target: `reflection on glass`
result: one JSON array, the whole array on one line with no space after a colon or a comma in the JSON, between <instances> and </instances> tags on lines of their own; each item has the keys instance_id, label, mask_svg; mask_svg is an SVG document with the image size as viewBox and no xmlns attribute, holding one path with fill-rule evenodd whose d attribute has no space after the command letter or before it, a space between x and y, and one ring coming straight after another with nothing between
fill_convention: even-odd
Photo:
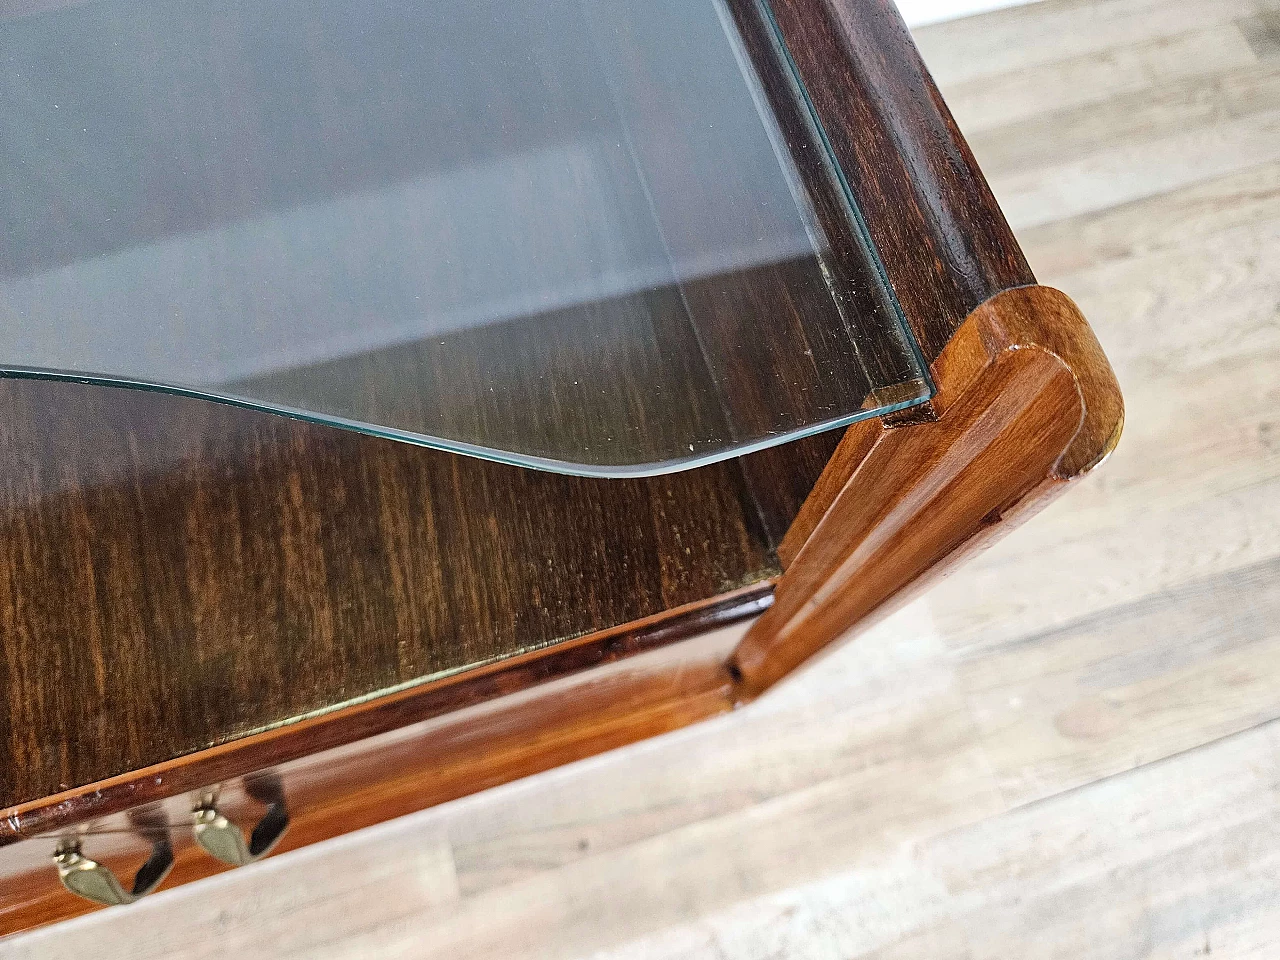
<instances>
[{"instance_id":1,"label":"reflection on glass","mask_svg":"<svg viewBox=\"0 0 1280 960\"><path fill-rule=\"evenodd\" d=\"M568 472L632 475L689 466L921 400L928 390L915 352L762 8L752 0L533 0L376 0L0 0L0 368L13 374L74 374L191 391L447 448Z\"/></svg>"}]
</instances>

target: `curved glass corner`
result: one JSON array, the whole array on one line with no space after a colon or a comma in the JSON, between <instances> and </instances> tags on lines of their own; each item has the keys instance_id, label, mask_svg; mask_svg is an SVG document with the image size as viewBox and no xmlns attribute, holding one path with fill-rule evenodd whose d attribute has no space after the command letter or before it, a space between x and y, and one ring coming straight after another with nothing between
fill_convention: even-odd
<instances>
[{"instance_id":1,"label":"curved glass corner","mask_svg":"<svg viewBox=\"0 0 1280 960\"><path fill-rule=\"evenodd\" d=\"M502 0L42 0L0 13L0 375L88 380L201 396L532 467L592 475L645 475L698 465L917 403L930 394L924 367L767 11L757 0L536 0L515 5Z\"/></svg>"}]
</instances>

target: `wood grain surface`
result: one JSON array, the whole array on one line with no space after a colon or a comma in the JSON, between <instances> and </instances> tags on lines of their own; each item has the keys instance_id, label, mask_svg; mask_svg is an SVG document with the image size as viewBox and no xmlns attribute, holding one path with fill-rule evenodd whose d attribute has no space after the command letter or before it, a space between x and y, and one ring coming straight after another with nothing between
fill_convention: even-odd
<instances>
[{"instance_id":1,"label":"wood grain surface","mask_svg":"<svg viewBox=\"0 0 1280 960\"><path fill-rule=\"evenodd\" d=\"M1117 438L1122 409L1111 373L1086 323L1065 296L1045 287L1008 290L974 311L934 365L936 422L907 429L880 426L869 447L852 431L824 474L844 477L843 486L830 501L817 489L801 512L822 511L816 528L797 549L777 587L755 588L646 624L529 654L266 732L7 811L3 826L13 843L0 862L0 934L77 915L88 906L62 892L45 862L49 845L73 823L87 844L104 844L118 862L146 859L146 842L132 833L110 840L138 810L185 836L193 800L213 784L267 769L287 802L292 827L280 850L292 849L674 729L743 704L918 582L983 542L1010 516L1022 516L1107 455ZM168 888L218 871L197 848L183 845ZM762 611L754 624L725 641L698 631ZM247 826L255 815L233 802L221 810Z\"/></svg>"},{"instance_id":2,"label":"wood grain surface","mask_svg":"<svg viewBox=\"0 0 1280 960\"><path fill-rule=\"evenodd\" d=\"M9 706L0 722L8 762L0 768L0 804L13 809L409 684L620 625L768 580L779 571L774 551L838 441L829 436L670 477L621 481L578 480L502 467L193 400L70 383L12 381L0 385L5 408L3 480L0 683ZM847 13L796 9L779 23L886 262L888 275L930 360L973 305L1030 277L983 180L920 66L896 13L881 0L865 0L865 21L855 31ZM680 303L654 295L679 328L681 303L698 302L740 369L711 369L744 386L734 402L764 417L768 381L794 392L814 411L833 409L841 391L863 395L869 381L832 379L816 392L804 389L804 367L831 367L844 328L814 303L814 265L801 262L690 284ZM799 163L814 189L819 220L836 241L834 262L853 309L871 310L877 297L856 237L838 236L839 203L822 163ZM808 347L783 364L743 322L767 314ZM775 67L765 87L800 158L805 120ZM757 60L765 56L760 24L735 7ZM702 422L717 415L711 403L685 405L682 414ZM891 368L894 350L875 347L870 369ZM501 428L521 433L530 425L520 412ZM895 51L897 66L884 74L881 44ZM836 47L847 65L829 76ZM626 375L643 380L647 367L639 361ZM635 381L617 396L643 391Z\"/></svg>"},{"instance_id":3,"label":"wood grain surface","mask_svg":"<svg viewBox=\"0 0 1280 960\"><path fill-rule=\"evenodd\" d=\"M396 712L399 723L378 736L369 716L296 723L281 736L261 735L222 753L226 763L258 762L283 799L290 822L275 852L296 849L700 721L734 708L733 677L725 665L745 626L709 629L678 642L654 643L648 651L594 658L589 668L570 671L527 657L528 666L552 677L538 685L507 682L518 691L503 697L488 691L468 697L465 688L477 682L463 678L433 713L412 696L379 698L366 713ZM127 876L148 857L150 840L134 827L141 817L167 831L175 850L175 866L164 882L166 889L226 870L191 841L193 799L209 785L210 765L200 754L196 763L164 765L120 785L124 796L136 803L147 800L138 782L164 787L164 801L133 807L123 814L86 820L76 832L89 855ZM83 914L91 905L67 894L49 865L49 848L61 831L0 849L0 935ZM265 811L253 788L264 773L233 781L227 776L215 791L219 811L247 833ZM96 792L61 804L104 808ZM313 748L308 754L291 758L285 750L302 738ZM200 788L187 797L173 790L194 775ZM361 741L343 745L353 731ZM510 669L491 672L500 680Z\"/></svg>"},{"instance_id":4,"label":"wood grain surface","mask_svg":"<svg viewBox=\"0 0 1280 960\"><path fill-rule=\"evenodd\" d=\"M171 797L199 781L247 771L258 735L283 722L297 726L271 739L276 763L316 746L307 715L330 710L345 718L366 697L507 657L580 636L648 617L656 627L638 640L664 635L659 615L762 581L777 570L772 550L810 486L830 441L808 442L790 460L779 454L647 482L569 480L425 452L232 408L77 384L18 381L4 385L13 412L8 570L6 680L10 687L11 803L6 821L14 839L88 817L118 813L122 804ZM800 70L830 101L829 46L856 40L834 82L853 85L861 112L817 111L839 143L879 143L876 151L837 152L884 229L889 208L925 199L926 214L884 234L890 275L930 356L953 335L965 305L1030 279L1002 218L892 10L872 1L860 28L812 9L782 28ZM738 322L760 289L782 318L794 317L811 362L830 366L817 348L830 338L776 269L758 278L690 285L687 295L727 321L716 342L739 342ZM861 312L875 301L849 242L834 267ZM570 754L533 750L531 765L508 764L499 778L472 776L476 788L629 739L630 735ZM807 123L776 76L765 87L789 139ZM1075 404L1069 375L1060 396L1041 391L1046 426ZM838 222L839 193L827 181L814 200L824 226ZM321 741L338 745L383 728L334 723ZM902 54L897 72L880 70L880 39ZM893 367L893 345L872 344L873 368ZM422 716L432 716L432 687L406 698ZM758 670L730 672L734 685L756 693ZM554 652L533 666L540 682L558 676ZM580 592L594 571L612 571L593 599ZM1070 437L1077 424L1068 414L1061 437L1046 434L1045 450ZM994 378L990 388L1021 394L1019 378ZM494 690L509 694L522 675L518 666ZM761 40L758 24L744 31L750 46ZM354 825L370 822L368 810L344 818ZM811 183L830 172L801 166ZM595 515L587 524L568 519L584 510ZM634 582L656 573L651 592ZM244 752L208 749L235 742ZM775 674L794 664L781 656ZM344 819L336 802L327 815Z\"/></svg>"},{"instance_id":5,"label":"wood grain surface","mask_svg":"<svg viewBox=\"0 0 1280 960\"><path fill-rule=\"evenodd\" d=\"M681 651L703 649L689 640L756 617L772 603L773 585L769 581L614 628L463 671L259 731L213 747L8 808L0 822L0 848L31 837L54 834L72 827L79 832L101 832L103 819L176 798L179 810L202 791L221 783L235 783L306 758L347 747L377 755L377 737L496 701L504 701L546 684L554 692L553 681L578 678L642 654L669 649L665 664L674 668L683 662ZM343 803L341 785L330 789L328 798L335 806ZM187 824L186 810L172 823ZM373 769L394 770L380 763ZM370 755L365 762L379 763Z\"/></svg>"},{"instance_id":6,"label":"wood grain surface","mask_svg":"<svg viewBox=\"0 0 1280 960\"><path fill-rule=\"evenodd\" d=\"M926 360L933 361L968 314L997 291L1036 282L980 170L926 69L892 0L773 0L771 7L868 228Z\"/></svg>"},{"instance_id":7,"label":"wood grain surface","mask_svg":"<svg viewBox=\"0 0 1280 960\"><path fill-rule=\"evenodd\" d=\"M906 427L862 423L850 428L780 550L787 564L772 605L753 626L733 656L743 698L757 696L856 626L861 629L969 555L1002 537L1108 456L1114 450L1123 426L1123 402L1112 370L1088 324L1068 297L1052 288L1029 286L1000 293L971 313L933 365L935 422Z\"/></svg>"},{"instance_id":8,"label":"wood grain surface","mask_svg":"<svg viewBox=\"0 0 1280 960\"><path fill-rule=\"evenodd\" d=\"M769 578L775 567L732 463L651 480L584 480L500 465L216 404L153 393L74 384L7 380L0 383L5 410L4 515L0 585L1 681L7 706L0 723L6 761L0 770L6 807L102 780L405 684L657 614Z\"/></svg>"},{"instance_id":9,"label":"wood grain surface","mask_svg":"<svg viewBox=\"0 0 1280 960\"><path fill-rule=\"evenodd\" d=\"M1276 7L1264 0L1050 0L920 32L921 48L985 166L985 150L1018 149L1025 120L1044 120L1044 161L990 170L996 195L1035 222L1038 195L1090 212L1016 228L1040 279L1071 293L1099 335L1126 393L1126 438L1104 469L874 630L736 714L179 891L3 943L0 957L38 960L87 951L104 958L450 957L765 960L1041 958L1270 960L1280 939L1280 792L1280 594L1280 445L1277 438L1280 160L1244 165L1216 150L1224 115L1186 113L1185 138L1130 133L1133 109L1182 79L1200 77L1207 92L1225 75L1265 115L1266 93L1247 94L1252 69L1261 85L1278 49L1257 27ZM1094 160L1093 177L1131 176L1131 200L1095 206L1089 181L1058 182L1056 165ZM1203 175L1172 190L1163 171L1193 166ZM1097 131L1092 142L1068 140L1085 123ZM1121 154L1105 131L1126 131ZM1050 160L1054 130L1068 138Z\"/></svg>"}]
</instances>

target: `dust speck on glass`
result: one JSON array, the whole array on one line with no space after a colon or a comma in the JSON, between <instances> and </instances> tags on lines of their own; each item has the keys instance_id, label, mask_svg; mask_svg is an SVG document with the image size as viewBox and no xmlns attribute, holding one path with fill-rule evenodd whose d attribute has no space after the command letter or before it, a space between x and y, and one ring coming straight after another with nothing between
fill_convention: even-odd
<instances>
[{"instance_id":1,"label":"dust speck on glass","mask_svg":"<svg viewBox=\"0 0 1280 960\"><path fill-rule=\"evenodd\" d=\"M909 405L928 396L927 375L763 0L165 0L0 0L0 374L83 380L196 395L527 466L588 475L644 475L695 466Z\"/></svg>"}]
</instances>

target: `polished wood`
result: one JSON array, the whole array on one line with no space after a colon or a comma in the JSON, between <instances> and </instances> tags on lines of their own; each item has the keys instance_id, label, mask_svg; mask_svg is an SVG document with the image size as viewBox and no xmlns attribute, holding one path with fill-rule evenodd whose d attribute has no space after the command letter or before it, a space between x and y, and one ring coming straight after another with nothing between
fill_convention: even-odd
<instances>
[{"instance_id":1,"label":"polished wood","mask_svg":"<svg viewBox=\"0 0 1280 960\"><path fill-rule=\"evenodd\" d=\"M421 721L406 712L400 726L351 746L327 746L326 728L360 726L360 716L300 722L282 733L285 740L311 739L311 753L293 758L271 732L250 738L233 752L276 758L272 770L289 813L289 826L275 852L301 847L693 723L733 708L732 678L725 664L743 629L730 627L707 632L500 697L483 698ZM89 912L96 905L67 894L48 863L59 837L51 833L0 849L0 935ZM227 869L189 841L191 813L203 791L173 795L192 780L191 764L209 771L209 759L202 755L189 762L178 762L142 771L134 779L163 784L168 801L144 807L153 822L169 823L177 863L161 887L168 889ZM147 857L148 844L121 814L86 824L79 832L87 848L125 873ZM248 830L264 807L249 796L252 780L247 788L236 781L222 786L218 809ZM83 794L63 801L90 813L108 808Z\"/></svg>"},{"instance_id":2,"label":"polished wood","mask_svg":"<svg viewBox=\"0 0 1280 960\"><path fill-rule=\"evenodd\" d=\"M7 384L23 401L15 435L40 453L15 468L18 494L34 488L12 526L10 569L32 569L60 592L38 608L1 597L15 624L15 655L7 655L10 700L65 713L43 730L21 714L6 733L24 760L38 758L48 729L91 730L96 742L58 756L54 775L19 764L27 795L1 812L17 862L43 852L48 840L31 832L90 826L143 802L183 806L189 792L265 767L284 770L326 747L359 755L359 776L309 795L299 779L298 821L320 823L331 809L362 809L342 824L404 812L665 729L672 729L753 696L916 581L930 564L974 543L997 509L1034 500L1084 419L1106 420L1080 393L1093 361L1078 314L1043 289L1005 292L1032 280L997 208L890 6L876 0L779 16L789 46L870 224L940 391L926 414L650 481L589 481L529 473L227 408L141 395L105 400L95 386ZM724 651L714 669L664 675L653 707L639 692L615 711L576 672L681 640L680 615L715 608L729 619L760 611L780 570L775 548L788 560L778 614L765 614L734 655ZM118 431L109 457L83 458L112 483L51 471L80 441L70 423L50 423L53 387L69 391L77 428ZM399 755L386 738L396 723L449 724L476 711L464 737ZM48 655L73 684L33 669L38 651L24 617L63 626ZM897 546L864 557L856 584L841 567L873 519ZM497 722L505 703L539 702L545 731ZM112 630L159 622L166 631L121 654ZM13 902L14 928L74 909ZM99 704L120 705L127 734L107 744ZM422 760L456 772L438 791L419 786ZM886 68L871 42L850 43L858 30L900 54L901 67ZM199 654L189 676L162 672L193 649ZM846 82L856 94L841 108L831 88ZM865 461L886 467L882 481L854 468ZM95 691L90 702L60 696L68 688ZM636 621L635 643L611 646ZM963 494L953 506L944 496L953 487Z\"/></svg>"},{"instance_id":3,"label":"polished wood","mask_svg":"<svg viewBox=\"0 0 1280 960\"><path fill-rule=\"evenodd\" d=\"M49 831L49 841L35 837L14 845L8 930L88 911L92 905L60 896L47 869L31 868L58 829L150 801L157 802L266 766L281 780L295 825L283 849L390 818L695 721L751 699L854 625L862 624L963 549L988 540L1007 512L1025 516L1060 484L1099 463L1117 440L1123 410L1109 369L1086 324L1064 295L1045 288L1022 288L1003 293L976 311L934 366L938 422L910 429L881 427L869 445L852 431L827 469L847 478L828 503L829 475L800 513L821 509L824 513L789 565L774 599L768 591L748 590L734 603L696 614L673 635L686 634L700 621L732 620L769 606L738 644L714 643L691 667L688 651L706 651L699 639L669 645L674 636L642 629L603 646L596 639L461 675L455 679L240 740L233 744L5 812L11 841ZM194 879L212 870L186 847L169 884ZM181 829L182 800L169 804L175 829ZM639 686L615 688L608 679L615 674ZM644 656L660 667L646 673ZM111 826L86 827L90 836Z\"/></svg>"},{"instance_id":4,"label":"polished wood","mask_svg":"<svg viewBox=\"0 0 1280 960\"><path fill-rule=\"evenodd\" d=\"M85 786L411 683L614 627L769 579L780 571L773 553L839 439L832 434L669 478L615 482L553 477L394 444L195 400L68 383L0 383L0 407L6 411L0 468L1 629L6 637L0 680L8 708L0 716L0 741L10 762L0 765L0 804L10 807ZM720 360L741 364L721 379L743 384L734 400L764 423L770 393L838 367L839 343L847 340L812 260L692 281L681 294L661 290L639 299L693 364L698 351L686 314L690 302L730 348ZM639 347L617 376L610 402L643 410L656 435L718 423L715 397L687 398L670 417L643 404L655 393L649 354ZM850 307L873 311L872 279L859 275L859 238L843 235L838 200L811 153L801 153L840 276L848 283ZM569 365L550 364L559 374L518 388L524 402L475 410L492 440L531 433L530 411L567 388ZM866 378L827 376L818 389L797 392L797 404L817 419L868 393ZM239 195L214 197L184 220L134 222L139 241L242 214ZM804 122L777 69L763 72L787 135L804 144ZM810 348L782 358L743 324L761 316ZM538 336L515 345L560 356L579 348L552 336L566 318L554 314L537 319ZM598 406L583 399L566 429L599 440ZM760 24L743 3L734 8L760 63L769 62ZM455 382L429 376L414 403L420 412L446 409L428 385ZM903 189L868 165L855 179L888 195ZM610 301L594 307L601 329L637 303ZM382 179L404 174L419 133L413 132ZM372 354L347 365L349 379L389 361ZM336 187L363 175L335 164ZM44 247L51 267L69 247ZM34 245L9 252L19 259L41 253ZM475 150L496 148L472 130Z\"/></svg>"},{"instance_id":5,"label":"polished wood","mask_svg":"<svg viewBox=\"0 0 1280 960\"><path fill-rule=\"evenodd\" d=\"M757 523L747 494L732 463L646 480L590 480L510 467L198 400L81 384L0 380L4 458L0 458L0 632L3 636L0 795L6 808L137 770L397 687L654 616L769 579L778 570Z\"/></svg>"},{"instance_id":6,"label":"polished wood","mask_svg":"<svg viewBox=\"0 0 1280 960\"><path fill-rule=\"evenodd\" d=\"M1125 437L1103 469L885 622L736 714L399 821L131 907L25 936L0 949L5 960L48 960L91 953L103 960L274 960L284 951L324 960L360 957L756 960L769 956L885 960L1063 956L1086 960L1269 958L1280 935L1277 743L1280 681L1280 451L1275 424L1280 344L1272 318L1280 281L1280 165L1271 160L1240 170L1218 141L1243 119L1260 131L1276 105L1267 62L1255 57L1242 31L1262 5L1231 0L1050 0L917 33L927 60L1001 200L1033 216L1041 198L1084 206L1095 180L1063 182L1055 171L1069 162L1145 196L1078 217L1014 229L1040 279L1070 293L1098 333L1125 391ZM1057 157L1002 166L1029 118ZM1144 108L1173 130L1134 140L1133 113ZM1201 168L1199 183L1167 191L1166 170Z\"/></svg>"},{"instance_id":7,"label":"polished wood","mask_svg":"<svg viewBox=\"0 0 1280 960\"><path fill-rule=\"evenodd\" d=\"M772 0L770 4L811 99L926 361L933 361L972 310L1001 290L1036 281L966 142L924 65L893 0Z\"/></svg>"},{"instance_id":8,"label":"polished wood","mask_svg":"<svg viewBox=\"0 0 1280 960\"><path fill-rule=\"evenodd\" d=\"M296 368L230 387L241 396L269 396L295 409L321 409L348 420L408 425L425 436L461 439L488 450L527 452L554 462L568 451L625 451L632 464L659 465L673 452L692 458L737 436L764 437L843 417L860 405L875 406L873 383L909 384L904 395L927 389L905 365L903 348L889 348L869 378L858 354L892 333L893 318L875 318L869 290L855 315L867 325L849 333L831 297L818 259L809 257L719 273L628 295ZM869 266L848 282L852 289L867 289ZM809 350L778 349L783 344L810 344ZM400 390L378 390L388 384L413 385ZM770 327L765 337L755 329L763 321Z\"/></svg>"},{"instance_id":9,"label":"polished wood","mask_svg":"<svg viewBox=\"0 0 1280 960\"><path fill-rule=\"evenodd\" d=\"M968 389L1000 352L1032 349L1067 366L1079 382L1083 417L1067 448L1059 452L1049 476L1056 482L1068 482L1091 470L1114 449L1124 422L1123 401L1105 353L1072 300L1050 287L1025 287L1003 292L981 306L968 320L969 331L958 334L933 370L940 389L930 405L935 417L952 407L959 392ZM891 430L901 423L859 424L848 431L778 549L783 564L789 566L857 471ZM937 433L954 427L932 426L926 433Z\"/></svg>"},{"instance_id":10,"label":"polished wood","mask_svg":"<svg viewBox=\"0 0 1280 960\"><path fill-rule=\"evenodd\" d=\"M307 758L318 753L358 744L360 751L377 756L378 744L369 739L545 686L551 682L594 673L612 664L669 647L674 651L663 663L673 667L681 662L689 639L757 616L772 603L772 583L764 583L539 651L533 651L241 737L233 741L5 809L0 820L0 847L128 810ZM393 764L386 772L401 773Z\"/></svg>"},{"instance_id":11,"label":"polished wood","mask_svg":"<svg viewBox=\"0 0 1280 960\"><path fill-rule=\"evenodd\" d=\"M782 549L790 558L770 610L759 619L734 655L734 669L742 677L741 696L754 697L855 627L885 613L965 554L988 544L1103 460L1114 448L1123 425L1123 404L1113 372L1086 321L1066 296L1048 287L1023 287L1000 293L971 314L934 364L936 422L907 428L868 423L850 428Z\"/></svg>"},{"instance_id":12,"label":"polished wood","mask_svg":"<svg viewBox=\"0 0 1280 960\"><path fill-rule=\"evenodd\" d=\"M196 401L72 384L10 382L0 386L7 410L3 522L10 575L3 580L6 646L0 674L11 707L0 722L0 736L14 762L0 769L0 802L10 806L101 780L424 678L617 625L769 578L779 571L772 553L822 469L837 438L817 438L669 479L611 482L556 478L391 444ZM909 82L865 77L855 89L875 110L822 118L837 147L855 123L869 125L868 143L882 142L887 116L900 114L921 131L919 147L887 167L880 153L840 153L872 224L900 222L887 214L965 150L939 101L923 119L913 98L925 74ZM900 272L918 245L902 237L877 237L897 291L916 323L952 315L971 299L1023 276L989 270L940 314L912 299L941 282L918 271ZM781 288L762 277L717 300L721 309L771 312L778 320L813 326ZM947 181L934 201L967 215L984 202L983 224L1001 220L975 169ZM802 37L788 33L788 44L807 83L824 90L824 63L807 59ZM965 240L993 264L1013 257L998 232ZM864 27L896 36L896 13L872 4ZM901 220L899 230L923 238L933 225ZM748 298L781 291L774 311ZM914 64L904 33L893 48ZM77 749L47 752L47 737ZM938 250L956 239L928 233ZM939 129L956 142L943 149ZM848 70L870 77L866 63Z\"/></svg>"}]
</instances>

